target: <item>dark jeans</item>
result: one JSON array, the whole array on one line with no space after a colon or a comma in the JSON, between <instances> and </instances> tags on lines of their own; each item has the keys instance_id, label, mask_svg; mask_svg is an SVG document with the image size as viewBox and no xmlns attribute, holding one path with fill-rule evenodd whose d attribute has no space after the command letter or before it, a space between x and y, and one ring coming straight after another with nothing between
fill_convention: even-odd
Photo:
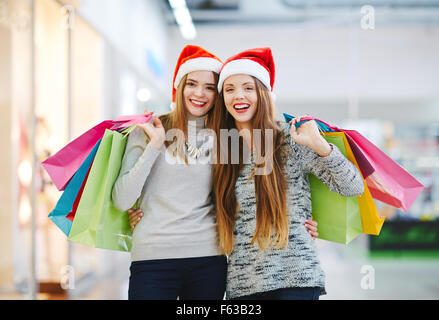
<instances>
[{"instance_id":1,"label":"dark jeans","mask_svg":"<svg viewBox=\"0 0 439 320\"><path fill-rule=\"evenodd\" d=\"M137 261L131 262L130 272L128 300L176 300L177 296L181 300L222 300L224 296L226 282L227 264L225 256L210 256L204 257L173 259L168 259Z\"/></svg>"},{"instance_id":2,"label":"dark jeans","mask_svg":"<svg viewBox=\"0 0 439 320\"><path fill-rule=\"evenodd\" d=\"M302 288L284 288L271 291L265 292L244 296L232 299L233 300L319 300L320 291L320 287L306 287Z\"/></svg>"}]
</instances>

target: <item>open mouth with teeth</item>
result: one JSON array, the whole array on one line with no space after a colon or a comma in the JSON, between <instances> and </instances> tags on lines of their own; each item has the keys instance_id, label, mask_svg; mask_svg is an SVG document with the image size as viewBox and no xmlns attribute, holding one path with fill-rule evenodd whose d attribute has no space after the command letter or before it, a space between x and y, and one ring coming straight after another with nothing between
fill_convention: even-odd
<instances>
[{"instance_id":1,"label":"open mouth with teeth","mask_svg":"<svg viewBox=\"0 0 439 320\"><path fill-rule=\"evenodd\" d=\"M233 106L236 112L240 113L244 113L245 112L250 108L250 104L246 103L237 103L239 104L234 104Z\"/></svg>"},{"instance_id":2,"label":"open mouth with teeth","mask_svg":"<svg viewBox=\"0 0 439 320\"><path fill-rule=\"evenodd\" d=\"M202 108L202 107L206 106L207 102L205 102L197 100L191 99L190 101L193 106L198 108Z\"/></svg>"}]
</instances>

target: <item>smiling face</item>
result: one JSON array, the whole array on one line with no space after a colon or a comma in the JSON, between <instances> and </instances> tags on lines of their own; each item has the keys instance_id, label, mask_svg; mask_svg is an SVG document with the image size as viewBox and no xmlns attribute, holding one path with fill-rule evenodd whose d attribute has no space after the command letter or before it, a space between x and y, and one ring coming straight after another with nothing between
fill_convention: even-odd
<instances>
[{"instance_id":1,"label":"smiling face","mask_svg":"<svg viewBox=\"0 0 439 320\"><path fill-rule=\"evenodd\" d=\"M215 78L213 72L209 71L193 71L195 72L188 73L183 91L183 95L185 108L187 112L196 117L200 117L205 115L211 109L214 104L215 99L216 95L216 83Z\"/></svg>"},{"instance_id":2,"label":"smiling face","mask_svg":"<svg viewBox=\"0 0 439 320\"><path fill-rule=\"evenodd\" d=\"M237 74L229 77L224 81L223 90L224 102L228 112L234 117L236 125L250 125L256 111L258 100L255 81L252 76L244 74Z\"/></svg>"}]
</instances>

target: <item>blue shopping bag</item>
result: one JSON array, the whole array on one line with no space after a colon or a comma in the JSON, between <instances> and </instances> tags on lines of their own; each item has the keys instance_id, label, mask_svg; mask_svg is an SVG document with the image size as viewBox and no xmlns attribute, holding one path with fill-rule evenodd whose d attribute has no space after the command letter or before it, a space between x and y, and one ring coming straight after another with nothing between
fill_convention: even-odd
<instances>
[{"instance_id":1,"label":"blue shopping bag","mask_svg":"<svg viewBox=\"0 0 439 320\"><path fill-rule=\"evenodd\" d=\"M56 225L68 236L70 232L72 225L72 221L65 217L72 211L73 205L84 180L87 175L100 144L102 140L99 140L94 147L90 153L77 171L68 183L63 193L57 203L53 211L48 216L52 221Z\"/></svg>"}]
</instances>

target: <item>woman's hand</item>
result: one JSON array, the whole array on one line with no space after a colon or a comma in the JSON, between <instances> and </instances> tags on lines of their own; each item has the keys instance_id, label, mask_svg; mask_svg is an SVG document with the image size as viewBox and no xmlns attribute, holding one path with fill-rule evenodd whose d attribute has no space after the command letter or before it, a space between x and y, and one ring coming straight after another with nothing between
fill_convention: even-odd
<instances>
[{"instance_id":1,"label":"woman's hand","mask_svg":"<svg viewBox=\"0 0 439 320\"><path fill-rule=\"evenodd\" d=\"M163 126L160 120L157 116L155 116L153 122L151 123L138 124L137 126L143 129L149 139L151 144L157 149L161 149L163 145L166 138L166 134Z\"/></svg>"},{"instance_id":2,"label":"woman's hand","mask_svg":"<svg viewBox=\"0 0 439 320\"><path fill-rule=\"evenodd\" d=\"M305 220L305 226L308 230L308 231L313 238L315 240L318 236L319 235L317 231L317 222L313 220Z\"/></svg>"},{"instance_id":3,"label":"woman's hand","mask_svg":"<svg viewBox=\"0 0 439 320\"><path fill-rule=\"evenodd\" d=\"M332 149L330 145L327 142L320 134L317 124L314 120L310 120L304 123L296 130L295 124L301 121L303 117L296 117L290 121L291 128L290 129L290 134L294 141L302 145L307 146L318 154L323 157L327 156L331 153Z\"/></svg>"},{"instance_id":4,"label":"woman's hand","mask_svg":"<svg viewBox=\"0 0 439 320\"><path fill-rule=\"evenodd\" d=\"M129 220L131 229L132 234L133 232L135 227L140 220L143 216L143 211L140 209L129 209L128 212L129 216Z\"/></svg>"}]
</instances>

